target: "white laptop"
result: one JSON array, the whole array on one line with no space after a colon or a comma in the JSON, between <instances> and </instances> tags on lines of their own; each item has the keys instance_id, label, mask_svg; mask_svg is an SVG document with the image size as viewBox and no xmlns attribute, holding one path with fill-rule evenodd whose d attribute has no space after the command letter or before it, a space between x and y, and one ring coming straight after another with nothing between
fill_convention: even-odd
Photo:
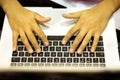
<instances>
[{"instance_id":1,"label":"white laptop","mask_svg":"<svg viewBox=\"0 0 120 80\"><path fill-rule=\"evenodd\" d=\"M104 31L101 36L99 44L95 53L94 54L90 53L89 49L91 45L92 41L91 39L89 45L87 45L85 50L83 54L79 55L78 55L76 51L74 54L70 54L69 51L68 53L69 47L72 43L74 36L73 37L68 43L67 45L62 45L61 42L62 39L71 27L74 25L75 21L76 20L71 20L63 18L61 14L64 13L66 13L74 11L83 10L87 8L70 8L72 9L66 8L61 9L55 8L55 9L48 7L50 8L36 7L31 7L27 9L29 9L38 13L44 16L49 16L53 19L51 21L45 24L46 25L50 27L48 28L46 28L41 25L40 25L47 36L50 42L50 44L48 47L44 47L42 44L42 50L41 54L36 54L35 52L31 55L27 52L25 46L22 44L21 39L18 39L18 50L15 52L12 51L12 32L8 22L7 17L5 17L2 33L1 37L0 46L0 71L29 71L52 72L96 72L107 71L107 70L111 71L115 71L120 69L120 66L118 48L116 34L114 26L114 21L113 17L110 19L106 29ZM41 40L38 38L37 37L39 44L41 44Z\"/></svg>"}]
</instances>

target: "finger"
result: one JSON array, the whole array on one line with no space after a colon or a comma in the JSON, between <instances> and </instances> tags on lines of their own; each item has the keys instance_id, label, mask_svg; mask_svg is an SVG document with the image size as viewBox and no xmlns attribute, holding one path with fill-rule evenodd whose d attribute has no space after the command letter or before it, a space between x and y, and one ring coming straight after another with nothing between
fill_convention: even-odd
<instances>
[{"instance_id":1,"label":"finger","mask_svg":"<svg viewBox=\"0 0 120 80\"><path fill-rule=\"evenodd\" d=\"M24 34L24 30L23 32L21 29L20 34L21 39L26 47L26 48L29 53L33 53L33 51L29 43L25 33Z\"/></svg>"},{"instance_id":2,"label":"finger","mask_svg":"<svg viewBox=\"0 0 120 80\"><path fill-rule=\"evenodd\" d=\"M77 33L78 28L74 27L72 27L68 32L64 38L63 37L62 44L66 44L68 41L72 36L76 31Z\"/></svg>"},{"instance_id":3,"label":"finger","mask_svg":"<svg viewBox=\"0 0 120 80\"><path fill-rule=\"evenodd\" d=\"M17 47L18 36L19 34L17 32L13 31L13 51L16 51Z\"/></svg>"},{"instance_id":4,"label":"finger","mask_svg":"<svg viewBox=\"0 0 120 80\"><path fill-rule=\"evenodd\" d=\"M82 12L83 11L77 11L79 12L75 12L66 14L62 14L62 15L64 18L73 19L79 18Z\"/></svg>"},{"instance_id":5,"label":"finger","mask_svg":"<svg viewBox=\"0 0 120 80\"><path fill-rule=\"evenodd\" d=\"M39 46L37 41L32 31L30 31L30 30L26 32L26 34L29 40L32 44L37 53L40 53L41 51L40 46Z\"/></svg>"},{"instance_id":6,"label":"finger","mask_svg":"<svg viewBox=\"0 0 120 80\"><path fill-rule=\"evenodd\" d=\"M36 20L42 23L50 21L52 19L49 17L44 17L38 14L39 13L34 13L34 16Z\"/></svg>"},{"instance_id":7,"label":"finger","mask_svg":"<svg viewBox=\"0 0 120 80\"><path fill-rule=\"evenodd\" d=\"M97 46L99 39L99 35L95 35L94 38L93 43L91 48L91 52L95 52L95 50Z\"/></svg>"},{"instance_id":8,"label":"finger","mask_svg":"<svg viewBox=\"0 0 120 80\"><path fill-rule=\"evenodd\" d=\"M77 51L79 55L80 54L81 54L90 40L92 36L92 32L88 32L84 39L83 40L80 46Z\"/></svg>"},{"instance_id":9,"label":"finger","mask_svg":"<svg viewBox=\"0 0 120 80\"><path fill-rule=\"evenodd\" d=\"M70 48L70 53L73 53L76 49L86 34L86 30L81 30L80 32L76 37L73 43Z\"/></svg>"},{"instance_id":10,"label":"finger","mask_svg":"<svg viewBox=\"0 0 120 80\"><path fill-rule=\"evenodd\" d=\"M37 27L32 28L34 29L33 30L41 39L45 46L48 46L49 44L48 40L46 36L39 26L36 24L33 25Z\"/></svg>"},{"instance_id":11,"label":"finger","mask_svg":"<svg viewBox=\"0 0 120 80\"><path fill-rule=\"evenodd\" d=\"M62 44L66 44L71 37L76 33L79 32L80 28L82 24L82 23L78 21L67 33L63 39L62 42Z\"/></svg>"}]
</instances>

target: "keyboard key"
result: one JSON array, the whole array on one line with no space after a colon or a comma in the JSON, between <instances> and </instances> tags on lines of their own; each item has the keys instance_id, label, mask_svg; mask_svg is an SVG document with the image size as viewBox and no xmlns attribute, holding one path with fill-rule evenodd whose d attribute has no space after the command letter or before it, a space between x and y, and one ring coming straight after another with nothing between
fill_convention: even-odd
<instances>
[{"instance_id":1,"label":"keyboard key","mask_svg":"<svg viewBox=\"0 0 120 80\"><path fill-rule=\"evenodd\" d=\"M96 52L96 57L104 57L104 53L103 52L99 53L101 52Z\"/></svg>"},{"instance_id":2,"label":"keyboard key","mask_svg":"<svg viewBox=\"0 0 120 80\"><path fill-rule=\"evenodd\" d=\"M66 61L66 58L60 58L60 62L63 63L67 62Z\"/></svg>"},{"instance_id":3,"label":"keyboard key","mask_svg":"<svg viewBox=\"0 0 120 80\"><path fill-rule=\"evenodd\" d=\"M11 63L12 62L20 62L20 58L18 57L12 57Z\"/></svg>"},{"instance_id":4,"label":"keyboard key","mask_svg":"<svg viewBox=\"0 0 120 80\"><path fill-rule=\"evenodd\" d=\"M70 42L68 42L67 41L66 46L70 46Z\"/></svg>"},{"instance_id":5,"label":"keyboard key","mask_svg":"<svg viewBox=\"0 0 120 80\"><path fill-rule=\"evenodd\" d=\"M48 46L44 47L43 46L43 51L48 51Z\"/></svg>"},{"instance_id":6,"label":"keyboard key","mask_svg":"<svg viewBox=\"0 0 120 80\"><path fill-rule=\"evenodd\" d=\"M16 66L16 63L12 62L14 63L11 63L11 66Z\"/></svg>"},{"instance_id":7,"label":"keyboard key","mask_svg":"<svg viewBox=\"0 0 120 80\"><path fill-rule=\"evenodd\" d=\"M57 57L62 57L62 52L57 52Z\"/></svg>"},{"instance_id":8,"label":"keyboard key","mask_svg":"<svg viewBox=\"0 0 120 80\"><path fill-rule=\"evenodd\" d=\"M43 52L41 52L37 55L40 57L44 56L43 55Z\"/></svg>"},{"instance_id":9,"label":"keyboard key","mask_svg":"<svg viewBox=\"0 0 120 80\"><path fill-rule=\"evenodd\" d=\"M13 51L12 56L17 56L18 54L18 52L17 51Z\"/></svg>"},{"instance_id":10,"label":"keyboard key","mask_svg":"<svg viewBox=\"0 0 120 80\"><path fill-rule=\"evenodd\" d=\"M104 48L102 47L98 47L97 46L96 51L104 51Z\"/></svg>"},{"instance_id":11,"label":"keyboard key","mask_svg":"<svg viewBox=\"0 0 120 80\"><path fill-rule=\"evenodd\" d=\"M72 65L71 63L66 63L68 64L64 64L64 66L69 67L73 66Z\"/></svg>"},{"instance_id":12,"label":"keyboard key","mask_svg":"<svg viewBox=\"0 0 120 80\"><path fill-rule=\"evenodd\" d=\"M55 47L50 47L50 51L55 51Z\"/></svg>"},{"instance_id":13,"label":"keyboard key","mask_svg":"<svg viewBox=\"0 0 120 80\"><path fill-rule=\"evenodd\" d=\"M67 62L69 63L72 63L72 58L67 58Z\"/></svg>"},{"instance_id":14,"label":"keyboard key","mask_svg":"<svg viewBox=\"0 0 120 80\"><path fill-rule=\"evenodd\" d=\"M45 63L46 62L46 58L41 58L41 62Z\"/></svg>"},{"instance_id":15,"label":"keyboard key","mask_svg":"<svg viewBox=\"0 0 120 80\"><path fill-rule=\"evenodd\" d=\"M85 58L80 58L80 63L85 63Z\"/></svg>"},{"instance_id":16,"label":"keyboard key","mask_svg":"<svg viewBox=\"0 0 120 80\"><path fill-rule=\"evenodd\" d=\"M38 66L43 67L44 65L44 63L38 63Z\"/></svg>"},{"instance_id":17,"label":"keyboard key","mask_svg":"<svg viewBox=\"0 0 120 80\"><path fill-rule=\"evenodd\" d=\"M22 41L18 41L18 45L24 45Z\"/></svg>"},{"instance_id":18,"label":"keyboard key","mask_svg":"<svg viewBox=\"0 0 120 80\"><path fill-rule=\"evenodd\" d=\"M25 63L24 66L30 66L30 63Z\"/></svg>"},{"instance_id":19,"label":"keyboard key","mask_svg":"<svg viewBox=\"0 0 120 80\"><path fill-rule=\"evenodd\" d=\"M98 58L93 58L93 63L98 63Z\"/></svg>"},{"instance_id":20,"label":"keyboard key","mask_svg":"<svg viewBox=\"0 0 120 80\"><path fill-rule=\"evenodd\" d=\"M100 63L105 63L105 58L101 58L99 59Z\"/></svg>"},{"instance_id":21,"label":"keyboard key","mask_svg":"<svg viewBox=\"0 0 120 80\"><path fill-rule=\"evenodd\" d=\"M103 46L103 42L98 42L98 46Z\"/></svg>"},{"instance_id":22,"label":"keyboard key","mask_svg":"<svg viewBox=\"0 0 120 80\"><path fill-rule=\"evenodd\" d=\"M23 63L18 63L17 66L23 66Z\"/></svg>"},{"instance_id":23,"label":"keyboard key","mask_svg":"<svg viewBox=\"0 0 120 80\"><path fill-rule=\"evenodd\" d=\"M88 53L87 52L83 52L83 57L88 57Z\"/></svg>"},{"instance_id":24,"label":"keyboard key","mask_svg":"<svg viewBox=\"0 0 120 80\"><path fill-rule=\"evenodd\" d=\"M69 57L70 53L68 52L64 52L64 57Z\"/></svg>"},{"instance_id":25,"label":"keyboard key","mask_svg":"<svg viewBox=\"0 0 120 80\"><path fill-rule=\"evenodd\" d=\"M26 62L27 60L27 58L26 57L22 57L21 60L21 62Z\"/></svg>"},{"instance_id":26,"label":"keyboard key","mask_svg":"<svg viewBox=\"0 0 120 80\"><path fill-rule=\"evenodd\" d=\"M100 67L105 67L105 64L100 64Z\"/></svg>"},{"instance_id":27,"label":"keyboard key","mask_svg":"<svg viewBox=\"0 0 120 80\"><path fill-rule=\"evenodd\" d=\"M28 62L33 62L33 58L28 58Z\"/></svg>"},{"instance_id":28,"label":"keyboard key","mask_svg":"<svg viewBox=\"0 0 120 80\"><path fill-rule=\"evenodd\" d=\"M24 52L19 52L19 56L24 56Z\"/></svg>"},{"instance_id":29,"label":"keyboard key","mask_svg":"<svg viewBox=\"0 0 120 80\"><path fill-rule=\"evenodd\" d=\"M37 63L31 63L31 66L37 66Z\"/></svg>"},{"instance_id":30,"label":"keyboard key","mask_svg":"<svg viewBox=\"0 0 120 80\"><path fill-rule=\"evenodd\" d=\"M50 63L54 62L53 61L53 58L47 58L47 62Z\"/></svg>"},{"instance_id":31,"label":"keyboard key","mask_svg":"<svg viewBox=\"0 0 120 80\"><path fill-rule=\"evenodd\" d=\"M51 52L51 57L56 57L56 52Z\"/></svg>"},{"instance_id":32,"label":"keyboard key","mask_svg":"<svg viewBox=\"0 0 120 80\"><path fill-rule=\"evenodd\" d=\"M79 61L79 58L73 58L73 62L76 63L80 62Z\"/></svg>"},{"instance_id":33,"label":"keyboard key","mask_svg":"<svg viewBox=\"0 0 120 80\"><path fill-rule=\"evenodd\" d=\"M53 44L53 46L58 46L58 42L56 41L54 41Z\"/></svg>"},{"instance_id":34,"label":"keyboard key","mask_svg":"<svg viewBox=\"0 0 120 80\"><path fill-rule=\"evenodd\" d=\"M91 52L89 54L90 57L95 57L95 53Z\"/></svg>"},{"instance_id":35,"label":"keyboard key","mask_svg":"<svg viewBox=\"0 0 120 80\"><path fill-rule=\"evenodd\" d=\"M79 64L80 67L85 67L85 64L81 64L83 63Z\"/></svg>"},{"instance_id":36,"label":"keyboard key","mask_svg":"<svg viewBox=\"0 0 120 80\"><path fill-rule=\"evenodd\" d=\"M18 46L18 51L23 51L23 46Z\"/></svg>"},{"instance_id":37,"label":"keyboard key","mask_svg":"<svg viewBox=\"0 0 120 80\"><path fill-rule=\"evenodd\" d=\"M78 54L77 52L77 57L82 57L82 54Z\"/></svg>"},{"instance_id":38,"label":"keyboard key","mask_svg":"<svg viewBox=\"0 0 120 80\"><path fill-rule=\"evenodd\" d=\"M26 52L25 51L25 56L30 56L30 53Z\"/></svg>"},{"instance_id":39,"label":"keyboard key","mask_svg":"<svg viewBox=\"0 0 120 80\"><path fill-rule=\"evenodd\" d=\"M40 62L40 58L34 58L34 62Z\"/></svg>"},{"instance_id":40,"label":"keyboard key","mask_svg":"<svg viewBox=\"0 0 120 80\"><path fill-rule=\"evenodd\" d=\"M44 65L47 67L51 67L49 66L52 64L48 63Z\"/></svg>"},{"instance_id":41,"label":"keyboard key","mask_svg":"<svg viewBox=\"0 0 120 80\"><path fill-rule=\"evenodd\" d=\"M30 55L32 55L34 57L38 55L38 53L34 52Z\"/></svg>"},{"instance_id":42,"label":"keyboard key","mask_svg":"<svg viewBox=\"0 0 120 80\"><path fill-rule=\"evenodd\" d=\"M56 51L61 51L61 47L56 47Z\"/></svg>"},{"instance_id":43,"label":"keyboard key","mask_svg":"<svg viewBox=\"0 0 120 80\"><path fill-rule=\"evenodd\" d=\"M100 65L96 64L93 64L93 67L98 67Z\"/></svg>"},{"instance_id":44,"label":"keyboard key","mask_svg":"<svg viewBox=\"0 0 120 80\"><path fill-rule=\"evenodd\" d=\"M49 57L50 56L50 52L45 52L43 53L45 57Z\"/></svg>"},{"instance_id":45,"label":"keyboard key","mask_svg":"<svg viewBox=\"0 0 120 80\"><path fill-rule=\"evenodd\" d=\"M59 58L54 58L54 62L56 63L59 63Z\"/></svg>"},{"instance_id":46,"label":"keyboard key","mask_svg":"<svg viewBox=\"0 0 120 80\"><path fill-rule=\"evenodd\" d=\"M86 67L91 67L93 65L91 64L86 64Z\"/></svg>"},{"instance_id":47,"label":"keyboard key","mask_svg":"<svg viewBox=\"0 0 120 80\"><path fill-rule=\"evenodd\" d=\"M67 51L67 47L62 47L62 51Z\"/></svg>"},{"instance_id":48,"label":"keyboard key","mask_svg":"<svg viewBox=\"0 0 120 80\"><path fill-rule=\"evenodd\" d=\"M92 63L92 58L86 58L86 63Z\"/></svg>"},{"instance_id":49,"label":"keyboard key","mask_svg":"<svg viewBox=\"0 0 120 80\"><path fill-rule=\"evenodd\" d=\"M75 57L75 53L70 53L70 57Z\"/></svg>"}]
</instances>

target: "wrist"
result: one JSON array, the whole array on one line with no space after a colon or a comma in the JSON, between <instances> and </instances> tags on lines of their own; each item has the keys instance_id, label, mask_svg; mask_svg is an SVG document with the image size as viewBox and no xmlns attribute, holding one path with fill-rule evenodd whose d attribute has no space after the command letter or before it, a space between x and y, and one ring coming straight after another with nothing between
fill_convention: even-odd
<instances>
[{"instance_id":1,"label":"wrist","mask_svg":"<svg viewBox=\"0 0 120 80\"><path fill-rule=\"evenodd\" d=\"M0 0L0 5L3 9L6 14L10 13L12 9L13 12L13 10L17 10L17 8L21 7L21 4L16 0Z\"/></svg>"},{"instance_id":2,"label":"wrist","mask_svg":"<svg viewBox=\"0 0 120 80\"><path fill-rule=\"evenodd\" d=\"M95 11L98 11L98 13L104 13L104 17L105 15L109 17L118 9L120 5L119 4L119 0L103 0L103 1L98 4L98 5L93 8L97 10Z\"/></svg>"}]
</instances>

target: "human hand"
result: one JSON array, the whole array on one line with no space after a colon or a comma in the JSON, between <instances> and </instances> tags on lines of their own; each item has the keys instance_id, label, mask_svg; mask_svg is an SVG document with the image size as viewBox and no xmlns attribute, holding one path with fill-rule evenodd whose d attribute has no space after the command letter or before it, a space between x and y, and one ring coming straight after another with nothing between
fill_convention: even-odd
<instances>
[{"instance_id":1,"label":"human hand","mask_svg":"<svg viewBox=\"0 0 120 80\"><path fill-rule=\"evenodd\" d=\"M48 46L49 44L47 39L41 28L39 26L37 22L43 23L49 21L50 19L51 18L47 17L46 18L36 13L24 8L21 6L17 6L16 9L12 9L11 7L11 11L9 11L6 13L8 18L9 23L11 27L13 36L13 50L14 52L17 48L17 41L19 34L21 38L29 53L32 53L33 51L33 50L30 44L31 43L32 43L33 46L37 53L40 53L41 51L40 46L38 44L36 39L34 35L34 32L40 37L43 42L45 46ZM30 40L30 43L29 42Z\"/></svg>"},{"instance_id":2,"label":"human hand","mask_svg":"<svg viewBox=\"0 0 120 80\"><path fill-rule=\"evenodd\" d=\"M78 54L81 54L85 48L92 36L94 37L92 46L90 50L92 52L94 52L96 48L97 44L99 40L99 38L104 29L105 29L109 19L112 14L110 13L112 12L102 11L104 10L99 7L94 7L96 8L93 8L81 11L71 13L67 14L63 14L63 17L71 19L78 19L75 25L71 28L63 39L62 42L62 44L66 44L71 37L72 36L76 33L77 33L76 37L73 43L70 47L70 48L69 52L71 53L75 53L74 52L78 46L79 48L77 50ZM80 42L81 44L79 47Z\"/></svg>"}]
</instances>

